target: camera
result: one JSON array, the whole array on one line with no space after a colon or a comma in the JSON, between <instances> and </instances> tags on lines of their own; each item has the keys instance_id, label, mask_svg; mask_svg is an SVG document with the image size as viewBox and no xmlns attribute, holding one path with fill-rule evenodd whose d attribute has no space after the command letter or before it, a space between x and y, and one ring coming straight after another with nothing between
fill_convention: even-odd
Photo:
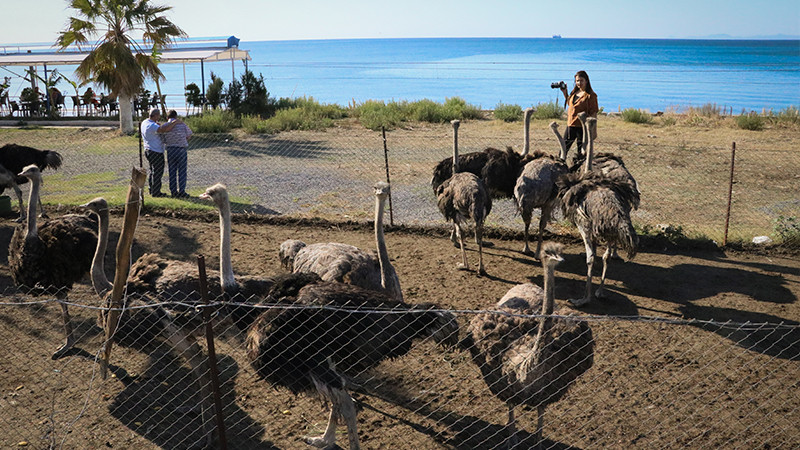
<instances>
[{"instance_id":1,"label":"camera","mask_svg":"<svg viewBox=\"0 0 800 450\"><path fill-rule=\"evenodd\" d=\"M556 83L551 83L551 88L554 89L564 89L568 87L564 81L561 81Z\"/></svg>"}]
</instances>

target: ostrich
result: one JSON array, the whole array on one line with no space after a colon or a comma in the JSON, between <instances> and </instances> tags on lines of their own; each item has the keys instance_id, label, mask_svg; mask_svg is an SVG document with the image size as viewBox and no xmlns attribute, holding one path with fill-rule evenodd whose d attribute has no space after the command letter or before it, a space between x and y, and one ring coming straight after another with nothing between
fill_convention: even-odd
<instances>
[{"instance_id":1,"label":"ostrich","mask_svg":"<svg viewBox=\"0 0 800 450\"><path fill-rule=\"evenodd\" d=\"M550 219L552 211L557 203L557 197L558 189L555 181L561 176L567 173L568 169L565 162L567 151L565 145L561 145L561 150L557 158L537 152L532 160L525 165L516 183L514 195L518 209L521 213L525 225L524 232L525 243L523 253L530 255L529 238L529 230L533 209L541 207L541 215L539 223L538 243L534 257L538 259L542 244L544 230ZM557 124L553 121L550 126L558 136Z\"/></svg>"},{"instance_id":2,"label":"ostrich","mask_svg":"<svg viewBox=\"0 0 800 450\"><path fill-rule=\"evenodd\" d=\"M578 377L590 369L593 364L593 352L594 342L591 330L587 323L560 317L550 317L554 312L554 268L562 261L560 244L547 243L543 246L541 258L544 270L544 290L538 286L530 283L518 285L509 290L496 306L500 313L485 313L475 316L470 323L463 344L468 345L473 361L479 368L485 381L492 393L508 404L508 421L506 427L509 434L509 447L518 446L514 413L515 406L526 405L537 408L538 421L535 441L540 447L545 406L559 401ZM569 310L556 310L558 316L569 315ZM536 319L529 317L538 311L543 315Z\"/></svg>"},{"instance_id":3,"label":"ostrich","mask_svg":"<svg viewBox=\"0 0 800 450\"><path fill-rule=\"evenodd\" d=\"M248 358L259 376L274 385L285 387L294 393L315 391L332 404L327 428L322 436L304 438L307 444L321 448L335 448L337 420L341 417L346 424L350 450L359 448L355 407L346 389L345 376L355 376L387 359L401 357L409 351L414 339L431 337L438 343L452 346L457 344L458 325L452 313L434 311L431 304L408 305L393 298L386 293L337 282L323 281L303 287L295 297L282 299L281 303L293 306L288 308L278 306L263 313L251 325L237 320L237 326L248 326L246 342Z\"/></svg>"},{"instance_id":4,"label":"ostrich","mask_svg":"<svg viewBox=\"0 0 800 450\"><path fill-rule=\"evenodd\" d=\"M490 147L480 152L473 152L460 155L456 164L462 172L472 173L481 179L492 198L512 198L514 194L515 182L522 168L532 158L529 154L530 144L530 134L529 127L533 109L528 107L524 112L524 137L522 153L518 153L508 146L504 151ZM432 188L435 194L441 185L455 173L453 169L454 163L453 158L445 158L435 166L431 182Z\"/></svg>"},{"instance_id":5,"label":"ostrich","mask_svg":"<svg viewBox=\"0 0 800 450\"><path fill-rule=\"evenodd\" d=\"M52 355L53 360L65 355L75 343L70 317L67 306L63 301L74 282L78 281L89 271L97 240L93 222L88 217L81 215L67 215L37 224L36 205L42 180L40 169L34 163L24 168L19 175L31 181L26 227L16 227L9 246L9 266L13 280L17 285L29 288L34 295L47 292L51 289L57 289L56 295L60 302L66 339L65 343Z\"/></svg>"},{"instance_id":6,"label":"ostrich","mask_svg":"<svg viewBox=\"0 0 800 450\"><path fill-rule=\"evenodd\" d=\"M22 146L15 144L7 144L0 147L0 194L7 188L12 188L15 192L19 202L20 216L16 221L21 223L24 219L25 210L23 207L22 192L18 185L27 183L28 179L18 175L28 165L35 164L41 171L50 168L56 170L62 165L62 157L58 152L46 150L38 150L30 147ZM41 198L37 198L43 219L47 217L41 202Z\"/></svg>"},{"instance_id":7,"label":"ostrich","mask_svg":"<svg viewBox=\"0 0 800 450\"><path fill-rule=\"evenodd\" d=\"M604 285L609 257L618 246L626 250L630 259L636 255L637 236L630 219L630 211L638 196L631 184L619 178L608 177L598 170L592 170L593 150L593 139L589 131L596 125L596 119L580 115L582 122L586 124L584 132L588 137L586 158L580 172L567 174L558 180L559 194L564 215L576 225L586 247L587 276L585 293L582 299L569 299L576 306L583 306L594 300L595 296L600 297L604 296ZM603 256L603 268L599 287L596 293L592 293L592 269L597 243L606 243L607 249Z\"/></svg>"},{"instance_id":8,"label":"ostrich","mask_svg":"<svg viewBox=\"0 0 800 450\"><path fill-rule=\"evenodd\" d=\"M458 172L459 164L457 142L458 120L451 121L454 131L453 156L453 175L436 188L438 207L446 220L454 222L455 233L459 241L462 257L462 263L457 267L462 270L470 270L467 260L462 227L471 219L475 225L475 242L478 247L479 257L478 275L486 275L482 254L482 237L484 220L491 210L492 201L486 190L482 181L474 174L467 172Z\"/></svg>"},{"instance_id":9,"label":"ostrich","mask_svg":"<svg viewBox=\"0 0 800 450\"><path fill-rule=\"evenodd\" d=\"M403 301L403 296L398 276L389 258L383 230L383 220L385 204L390 192L390 185L384 182L379 182L374 186L375 202L375 214L374 229L377 253L363 250L351 245L339 243L317 243L306 246L301 240L288 240L281 244L279 255L283 266L295 272L316 272L325 281L337 281L355 285L368 289L384 291L397 300Z\"/></svg>"}]
</instances>

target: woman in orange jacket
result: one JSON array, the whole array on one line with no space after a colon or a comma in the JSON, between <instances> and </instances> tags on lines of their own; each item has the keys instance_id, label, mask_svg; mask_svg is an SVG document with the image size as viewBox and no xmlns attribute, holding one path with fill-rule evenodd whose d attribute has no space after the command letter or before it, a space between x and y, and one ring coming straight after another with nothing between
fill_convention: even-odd
<instances>
[{"instance_id":1,"label":"woman in orange jacket","mask_svg":"<svg viewBox=\"0 0 800 450\"><path fill-rule=\"evenodd\" d=\"M565 135L565 141L567 149L571 148L572 143L577 140L577 152L580 157L584 154L582 145L583 135L582 125L577 116L581 112L586 112L587 116L596 118L599 110L597 96L593 90L587 72L580 70L575 75L575 85L570 93L567 92L566 85L562 83L561 90L565 97L567 105L567 129Z\"/></svg>"}]
</instances>

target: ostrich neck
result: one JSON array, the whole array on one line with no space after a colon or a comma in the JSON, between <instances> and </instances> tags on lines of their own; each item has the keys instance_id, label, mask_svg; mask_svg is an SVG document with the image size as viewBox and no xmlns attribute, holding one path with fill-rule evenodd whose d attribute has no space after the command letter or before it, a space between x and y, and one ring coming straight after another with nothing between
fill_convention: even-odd
<instances>
[{"instance_id":1,"label":"ostrich neck","mask_svg":"<svg viewBox=\"0 0 800 450\"><path fill-rule=\"evenodd\" d=\"M453 160L452 169L453 175L458 172L458 136L457 129L454 129L453 142Z\"/></svg>"},{"instance_id":2,"label":"ostrich neck","mask_svg":"<svg viewBox=\"0 0 800 450\"><path fill-rule=\"evenodd\" d=\"M584 133L588 134L588 144L586 150L586 157L582 171L584 175L588 173L591 169L593 161L593 141L591 137L590 127L585 127Z\"/></svg>"},{"instance_id":3,"label":"ostrich neck","mask_svg":"<svg viewBox=\"0 0 800 450\"><path fill-rule=\"evenodd\" d=\"M528 155L530 151L530 129L531 111L526 110L524 117L524 134L523 145L522 158Z\"/></svg>"},{"instance_id":4,"label":"ostrich neck","mask_svg":"<svg viewBox=\"0 0 800 450\"><path fill-rule=\"evenodd\" d=\"M104 259L108 242L109 216L108 209L98 211L99 225L99 230L98 241L91 268L91 276L92 284L97 294L102 297L114 287L106 276L104 269Z\"/></svg>"},{"instance_id":5,"label":"ostrich neck","mask_svg":"<svg viewBox=\"0 0 800 450\"><path fill-rule=\"evenodd\" d=\"M543 339L547 334L549 330L550 320L545 316L553 314L554 304L554 282L553 282L555 267L552 265L547 265L545 269L544 280L544 291L545 295L543 300L542 311L542 317L539 318L539 325L533 348L533 365L537 366L540 361L542 350L546 344Z\"/></svg>"},{"instance_id":6,"label":"ostrich neck","mask_svg":"<svg viewBox=\"0 0 800 450\"><path fill-rule=\"evenodd\" d=\"M236 283L232 267L231 254L231 214L229 202L225 202L219 207L220 225L220 279L223 289L228 289L234 287Z\"/></svg>"},{"instance_id":7,"label":"ostrich neck","mask_svg":"<svg viewBox=\"0 0 800 450\"><path fill-rule=\"evenodd\" d=\"M26 240L37 237L38 235L36 211L36 205L38 201L40 186L40 180L35 177L31 177L31 187L29 195L27 213L27 221Z\"/></svg>"},{"instance_id":8,"label":"ostrich neck","mask_svg":"<svg viewBox=\"0 0 800 450\"><path fill-rule=\"evenodd\" d=\"M385 206L385 198L376 197L375 218L375 236L377 249L379 257L379 263L381 271L381 285L385 291L392 293L398 299L402 300L402 294L400 289L395 282L395 274L388 255L383 228L383 218Z\"/></svg>"}]
</instances>

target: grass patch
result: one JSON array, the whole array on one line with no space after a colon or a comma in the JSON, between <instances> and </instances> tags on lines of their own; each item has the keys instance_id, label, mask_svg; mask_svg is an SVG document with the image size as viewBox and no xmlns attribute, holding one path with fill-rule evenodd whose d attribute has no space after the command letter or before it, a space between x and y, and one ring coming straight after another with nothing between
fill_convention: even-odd
<instances>
[{"instance_id":1,"label":"grass patch","mask_svg":"<svg viewBox=\"0 0 800 450\"><path fill-rule=\"evenodd\" d=\"M645 111L639 109L631 108L625 108L621 113L622 119L626 122L640 124L648 124L652 122L652 118L651 114Z\"/></svg>"},{"instance_id":2,"label":"grass patch","mask_svg":"<svg viewBox=\"0 0 800 450\"><path fill-rule=\"evenodd\" d=\"M352 115L358 118L359 122L365 127L372 130L380 130L382 126L388 129L394 129L404 122L413 121L435 123L445 123L455 119L463 120L483 118L483 114L478 107L470 104L458 97L447 98L443 104L429 99L425 99L413 102L394 102L386 103L382 101L369 100L359 104L353 104L350 108Z\"/></svg>"},{"instance_id":3,"label":"grass patch","mask_svg":"<svg viewBox=\"0 0 800 450\"><path fill-rule=\"evenodd\" d=\"M782 244L791 248L800 249L800 219L794 216L785 216L781 215L776 219L774 227L775 233Z\"/></svg>"},{"instance_id":4,"label":"grass patch","mask_svg":"<svg viewBox=\"0 0 800 450\"><path fill-rule=\"evenodd\" d=\"M241 121L237 118L233 112L225 110L211 110L196 116L190 116L185 119L186 124L196 133L225 133L235 128L241 127Z\"/></svg>"},{"instance_id":5,"label":"grass patch","mask_svg":"<svg viewBox=\"0 0 800 450\"><path fill-rule=\"evenodd\" d=\"M555 100L551 102L539 103L534 107L534 111L532 117L534 119L546 120L555 119L560 119L565 111L563 107L559 104L559 102Z\"/></svg>"},{"instance_id":6,"label":"grass patch","mask_svg":"<svg viewBox=\"0 0 800 450\"><path fill-rule=\"evenodd\" d=\"M795 125L795 126L800 124L800 111L797 106L790 106L782 110L777 113L770 113L769 118L771 121L779 125Z\"/></svg>"},{"instance_id":7,"label":"grass patch","mask_svg":"<svg viewBox=\"0 0 800 450\"><path fill-rule=\"evenodd\" d=\"M735 121L737 126L742 129L754 131L759 131L764 128L765 120L764 118L756 113L746 114L744 113L736 117Z\"/></svg>"},{"instance_id":8,"label":"grass patch","mask_svg":"<svg viewBox=\"0 0 800 450\"><path fill-rule=\"evenodd\" d=\"M700 116L714 119L722 117L722 112L721 108L715 103L707 103L699 107L688 107L686 111L688 115L698 115Z\"/></svg>"},{"instance_id":9,"label":"grass patch","mask_svg":"<svg viewBox=\"0 0 800 450\"><path fill-rule=\"evenodd\" d=\"M514 104L512 105L508 104L498 103L494 110L494 119L501 120L507 122L515 122L521 120L523 112L521 106Z\"/></svg>"}]
</instances>

